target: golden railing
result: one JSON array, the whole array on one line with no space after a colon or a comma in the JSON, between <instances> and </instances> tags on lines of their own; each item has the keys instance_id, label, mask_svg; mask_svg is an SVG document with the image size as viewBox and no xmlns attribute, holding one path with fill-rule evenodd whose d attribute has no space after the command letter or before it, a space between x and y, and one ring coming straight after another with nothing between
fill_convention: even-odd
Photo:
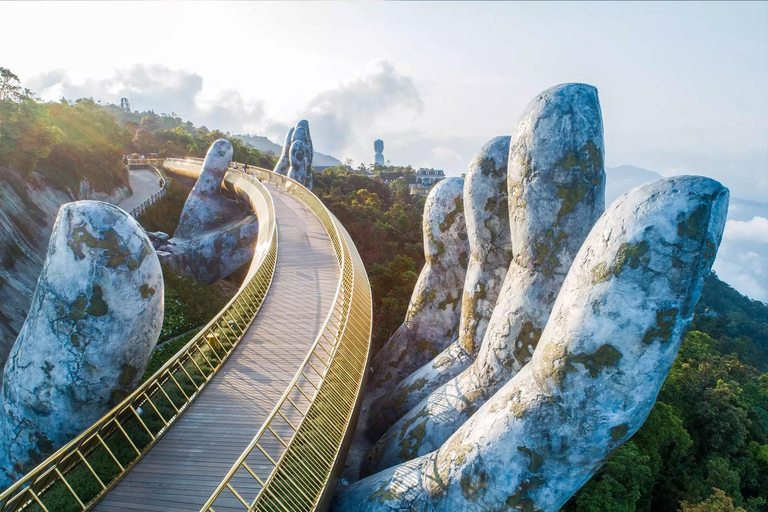
<instances>
[{"instance_id":1,"label":"golden railing","mask_svg":"<svg viewBox=\"0 0 768 512\"><path fill-rule=\"evenodd\" d=\"M127 397L93 425L57 451L0 495L0 512L20 510L54 512L90 510L152 447L204 389L212 377L227 359L257 314L272 282L278 249L278 239L272 197L264 186L255 178L231 172L226 175L224 186L250 203L260 222L256 248L250 269L235 297L191 340L171 359Z\"/></svg>"},{"instance_id":2,"label":"golden railing","mask_svg":"<svg viewBox=\"0 0 768 512\"><path fill-rule=\"evenodd\" d=\"M170 180L157 165L148 165L157 175L160 178L161 186L160 190L153 194L140 204L135 207L130 213L133 218L138 219L141 214L145 212L147 208L152 205L166 194L170 185Z\"/></svg>"},{"instance_id":3,"label":"golden railing","mask_svg":"<svg viewBox=\"0 0 768 512\"><path fill-rule=\"evenodd\" d=\"M282 188L298 198L315 213L330 237L340 270L340 277L332 308L311 349L288 387L249 445L232 467L201 510L214 512L219 504L229 509L234 505L245 511L309 511L326 509L335 489L335 480L344 462L359 411L368 366L372 320L371 290L363 263L346 230L314 194L296 182L284 176L258 168L249 168L250 172L260 179Z\"/></svg>"}]
</instances>

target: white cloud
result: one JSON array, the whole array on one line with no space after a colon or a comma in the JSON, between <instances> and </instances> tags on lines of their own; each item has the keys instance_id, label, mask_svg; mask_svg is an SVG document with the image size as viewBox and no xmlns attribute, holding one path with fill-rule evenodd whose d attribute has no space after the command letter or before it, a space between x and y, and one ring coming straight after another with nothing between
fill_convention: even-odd
<instances>
[{"instance_id":1,"label":"white cloud","mask_svg":"<svg viewBox=\"0 0 768 512\"><path fill-rule=\"evenodd\" d=\"M237 90L229 89L213 95L206 95L203 78L196 73L171 68L161 65L135 65L128 68L114 70L111 76L101 79L88 79L82 82L74 82L65 70L56 70L36 76L28 81L28 85L42 100L57 101L62 97L69 99L88 97L110 103L119 103L120 97L129 97L135 110L152 110L158 113L175 114L200 126L205 125L211 129L218 128L227 131L242 131L263 125L265 115L263 101L247 101Z\"/></svg>"},{"instance_id":2,"label":"white cloud","mask_svg":"<svg viewBox=\"0 0 768 512\"><path fill-rule=\"evenodd\" d=\"M748 221L728 220L725 227L724 236L724 240L741 240L753 242L768 243L768 219L762 217L756 216Z\"/></svg>"},{"instance_id":3,"label":"white cloud","mask_svg":"<svg viewBox=\"0 0 768 512\"><path fill-rule=\"evenodd\" d=\"M360 76L333 89L319 93L296 114L309 120L315 146L338 157L349 156L364 161L370 160L373 153L373 142L381 133L406 126L422 111L423 103L412 78L399 73L390 62L380 60L369 63ZM283 132L278 140L283 140Z\"/></svg>"}]
</instances>

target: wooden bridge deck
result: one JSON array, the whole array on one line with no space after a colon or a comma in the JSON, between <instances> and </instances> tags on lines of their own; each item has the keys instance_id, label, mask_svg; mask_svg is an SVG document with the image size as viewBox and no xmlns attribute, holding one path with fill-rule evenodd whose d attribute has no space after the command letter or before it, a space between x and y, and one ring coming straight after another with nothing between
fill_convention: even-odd
<instances>
[{"instance_id":1,"label":"wooden bridge deck","mask_svg":"<svg viewBox=\"0 0 768 512\"><path fill-rule=\"evenodd\" d=\"M328 235L313 212L289 194L268 185L273 196L279 233L279 246L274 280L260 312L236 349L209 385L182 416L136 466L94 507L97 512L139 511L162 512L198 511L251 440L294 376L318 333L332 304L339 277L338 267ZM232 508L217 503L216 510L243 510L242 506Z\"/></svg>"}]
</instances>

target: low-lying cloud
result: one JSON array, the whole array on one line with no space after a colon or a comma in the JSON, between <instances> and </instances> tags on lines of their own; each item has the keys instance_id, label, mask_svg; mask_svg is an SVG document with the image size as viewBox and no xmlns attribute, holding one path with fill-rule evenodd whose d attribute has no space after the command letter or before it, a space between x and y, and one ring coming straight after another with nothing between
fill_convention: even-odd
<instances>
[{"instance_id":1,"label":"low-lying cloud","mask_svg":"<svg viewBox=\"0 0 768 512\"><path fill-rule=\"evenodd\" d=\"M727 221L724 232L724 238L727 240L740 240L764 243L768 243L768 219L763 217L756 216L748 221L731 220Z\"/></svg>"},{"instance_id":2,"label":"low-lying cloud","mask_svg":"<svg viewBox=\"0 0 768 512\"><path fill-rule=\"evenodd\" d=\"M88 97L116 104L120 97L131 98L134 110L152 110L158 113L173 113L200 126L204 125L211 129L217 128L227 131L245 131L256 122L264 119L264 101L246 101L238 91L231 89L211 97L205 95L203 78L196 73L170 68L160 65L135 65L125 69L116 69L111 77L100 79L88 79L81 83L75 83L65 70L55 70L35 77L28 81L28 87L44 100L56 101L63 97L69 99Z\"/></svg>"}]
</instances>

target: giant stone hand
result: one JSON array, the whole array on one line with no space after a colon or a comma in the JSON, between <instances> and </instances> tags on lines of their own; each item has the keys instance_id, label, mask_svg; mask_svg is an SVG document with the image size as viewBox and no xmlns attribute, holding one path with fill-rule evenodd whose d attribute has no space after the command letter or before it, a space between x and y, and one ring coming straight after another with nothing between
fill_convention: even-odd
<instances>
[{"instance_id":1,"label":"giant stone hand","mask_svg":"<svg viewBox=\"0 0 768 512\"><path fill-rule=\"evenodd\" d=\"M6 487L107 412L135 388L145 371L160 332L163 318L163 280L159 260L144 231L134 219L117 207L97 201L80 201L62 205L53 229L45 262L35 290L30 311L5 365L2 419L0 423L0 488Z\"/></svg>"}]
</instances>

